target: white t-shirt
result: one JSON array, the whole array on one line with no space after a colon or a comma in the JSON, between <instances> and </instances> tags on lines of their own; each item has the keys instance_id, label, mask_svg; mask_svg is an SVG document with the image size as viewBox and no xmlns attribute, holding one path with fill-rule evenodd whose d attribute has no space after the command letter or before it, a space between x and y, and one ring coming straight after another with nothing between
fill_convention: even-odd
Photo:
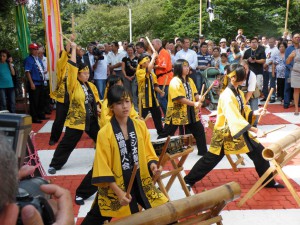
<instances>
[{"instance_id":1,"label":"white t-shirt","mask_svg":"<svg viewBox=\"0 0 300 225\"><path fill-rule=\"evenodd\" d=\"M254 92L256 87L256 74L255 76L254 72L250 71L248 85L247 91L250 92ZM246 79L241 86L245 87L246 85Z\"/></svg>"},{"instance_id":2,"label":"white t-shirt","mask_svg":"<svg viewBox=\"0 0 300 225\"><path fill-rule=\"evenodd\" d=\"M123 53L119 53L115 54L113 52L109 52L108 55L108 64L114 65L121 62L122 64L122 60L124 56L125 57ZM121 66L113 69L116 71L121 71L122 67Z\"/></svg>"},{"instance_id":3,"label":"white t-shirt","mask_svg":"<svg viewBox=\"0 0 300 225\"><path fill-rule=\"evenodd\" d=\"M108 59L106 55L102 55L104 56L104 59L102 60L98 60L96 69L94 71L94 79L99 79L103 80L107 79L107 70L108 62L107 58Z\"/></svg>"}]
</instances>

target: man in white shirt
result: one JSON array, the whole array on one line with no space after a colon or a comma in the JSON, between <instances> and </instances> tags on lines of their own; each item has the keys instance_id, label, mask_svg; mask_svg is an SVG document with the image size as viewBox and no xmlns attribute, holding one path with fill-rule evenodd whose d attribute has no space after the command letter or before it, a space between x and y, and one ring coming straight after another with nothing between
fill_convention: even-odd
<instances>
[{"instance_id":1,"label":"man in white shirt","mask_svg":"<svg viewBox=\"0 0 300 225\"><path fill-rule=\"evenodd\" d=\"M105 48L103 44L98 44L97 48L103 53L98 57L95 57L96 59L94 66L94 83L96 86L97 87L100 98L101 99L103 99L106 86L107 75L108 67L108 58L106 54L105 53Z\"/></svg>"},{"instance_id":2,"label":"man in white shirt","mask_svg":"<svg viewBox=\"0 0 300 225\"><path fill-rule=\"evenodd\" d=\"M196 69L198 65L198 61L197 54L196 52L190 49L189 50L190 44L190 39L188 38L184 38L183 41L182 50L178 51L175 56L175 61L179 59L184 59L188 61L190 67L190 71L191 75L190 76L193 80L195 84L197 83L196 74Z\"/></svg>"},{"instance_id":3,"label":"man in white shirt","mask_svg":"<svg viewBox=\"0 0 300 225\"><path fill-rule=\"evenodd\" d=\"M124 56L124 54L118 52L119 47L118 42L113 42L111 43L112 49L112 51L108 53L108 60L109 68L111 73L110 74L114 75L118 75L124 78L122 72L122 60Z\"/></svg>"},{"instance_id":4,"label":"man in white shirt","mask_svg":"<svg viewBox=\"0 0 300 225\"><path fill-rule=\"evenodd\" d=\"M269 80L270 82L270 89L273 88L274 88L270 101L270 103L274 103L275 102L276 84L276 77L273 77L272 74L272 65L274 60L273 60L275 55L279 54L279 50L278 49L275 45L275 41L276 41L274 37L270 37L269 40L268 46L265 50L266 57L266 61L264 65L263 82L263 89L262 91L264 95L264 99L261 100L266 100L267 97L269 93Z\"/></svg>"}]
</instances>

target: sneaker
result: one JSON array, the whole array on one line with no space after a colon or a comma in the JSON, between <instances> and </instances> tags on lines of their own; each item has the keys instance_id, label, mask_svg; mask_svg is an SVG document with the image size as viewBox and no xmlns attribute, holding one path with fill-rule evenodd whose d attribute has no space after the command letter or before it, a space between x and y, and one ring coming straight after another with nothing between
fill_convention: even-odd
<instances>
[{"instance_id":1,"label":"sneaker","mask_svg":"<svg viewBox=\"0 0 300 225\"><path fill-rule=\"evenodd\" d=\"M48 173L51 174L56 174L56 169L53 167L49 167L48 169Z\"/></svg>"},{"instance_id":2,"label":"sneaker","mask_svg":"<svg viewBox=\"0 0 300 225\"><path fill-rule=\"evenodd\" d=\"M84 201L82 197L78 196L75 196L75 203L78 205L84 205Z\"/></svg>"}]
</instances>

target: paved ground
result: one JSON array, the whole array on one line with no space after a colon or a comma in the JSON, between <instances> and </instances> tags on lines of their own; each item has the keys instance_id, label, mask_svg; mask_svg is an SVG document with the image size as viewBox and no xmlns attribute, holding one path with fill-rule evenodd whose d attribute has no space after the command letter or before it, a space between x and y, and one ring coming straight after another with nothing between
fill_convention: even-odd
<instances>
[{"instance_id":1,"label":"paved ground","mask_svg":"<svg viewBox=\"0 0 300 225\"><path fill-rule=\"evenodd\" d=\"M245 225L261 224L268 225L293 225L300 224L300 210L287 188L283 189L263 189L251 199L241 208L237 207L238 200L231 203L222 211L223 225L230 225L234 224ZM58 184L70 190L74 198L75 191L84 175L91 167L93 162L94 146L93 142L85 134L76 147L66 165L54 176L48 176L52 183ZM253 167L252 161L244 154L246 166L239 166L240 171L234 173L225 157L220 164L201 181L197 183L191 192L193 194L201 192L205 189L211 189L231 181L235 181L240 184L242 191L242 197L254 184L259 179ZM284 110L280 104L269 104L268 108L269 113L261 122L260 128L267 131L277 127L282 124L286 124L286 127L282 129L270 134L265 138L259 139L263 144L267 145L286 135L293 130L299 127L300 123L300 116L294 116L293 111L293 107ZM54 117L54 112L49 121L45 121L41 124L33 124L33 129L36 133L34 140L35 145L43 167L47 171L50 160L57 145L53 146L48 145L52 125ZM284 169L297 193L300 194L300 156L296 156ZM86 214L93 200L92 196L84 205L80 207L74 204L74 208L76 224L80 224L83 218ZM184 198L185 196L178 181L176 181L169 193L172 200ZM196 149L189 156L185 164L183 173L188 173L194 163L200 158ZM156 133L153 129L153 123L151 119L147 123L152 139L156 139ZM206 137L208 146L210 144L211 130L207 129ZM203 119L207 121L209 110L202 109ZM163 171L168 171L170 167L166 166ZM276 177L278 181L281 182L280 177Z\"/></svg>"}]
</instances>

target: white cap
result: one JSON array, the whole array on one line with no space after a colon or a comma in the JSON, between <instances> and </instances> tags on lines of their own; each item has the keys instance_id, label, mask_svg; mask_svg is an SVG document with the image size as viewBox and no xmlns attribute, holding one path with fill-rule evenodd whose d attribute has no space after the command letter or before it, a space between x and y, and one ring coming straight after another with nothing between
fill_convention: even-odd
<instances>
[{"instance_id":1,"label":"white cap","mask_svg":"<svg viewBox=\"0 0 300 225\"><path fill-rule=\"evenodd\" d=\"M220 42L218 43L225 42L226 42L226 39L225 38L221 38Z\"/></svg>"}]
</instances>

